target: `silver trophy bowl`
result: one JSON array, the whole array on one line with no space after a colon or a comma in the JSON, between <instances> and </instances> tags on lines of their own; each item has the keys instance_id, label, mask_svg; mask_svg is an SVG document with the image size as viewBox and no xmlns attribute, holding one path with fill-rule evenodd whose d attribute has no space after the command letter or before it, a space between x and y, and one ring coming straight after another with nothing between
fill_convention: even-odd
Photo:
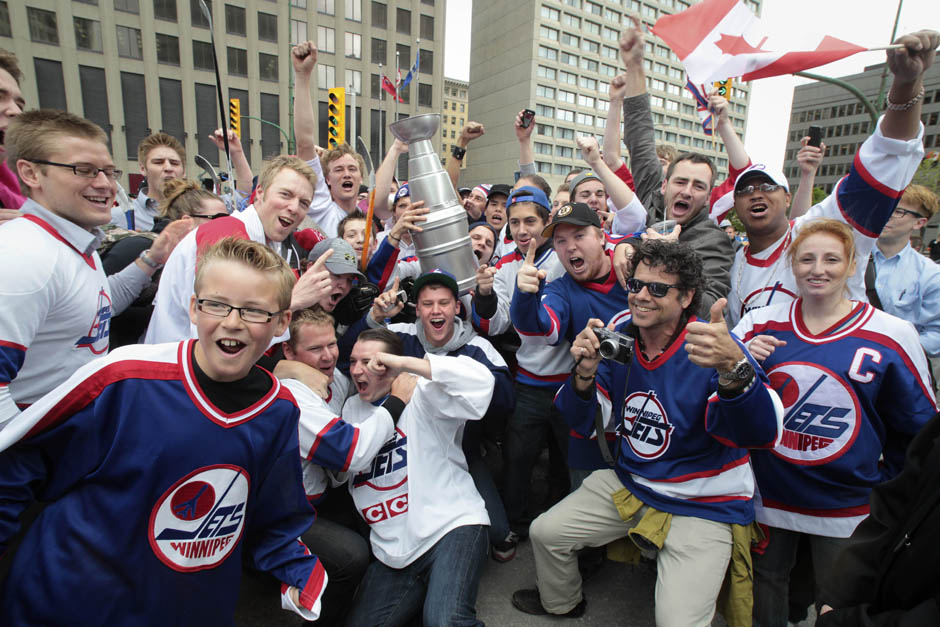
<instances>
[{"instance_id":1,"label":"silver trophy bowl","mask_svg":"<svg viewBox=\"0 0 940 627\"><path fill-rule=\"evenodd\" d=\"M422 232L412 234L422 273L439 268L456 276L460 295L468 293L475 285L476 270L479 263L473 252L468 230L468 219L450 179L430 141L438 132L440 124L440 113L415 116L395 122L389 128L395 137L409 145L409 186L412 202L424 201L424 206L429 209L426 222L422 224Z\"/></svg>"}]
</instances>

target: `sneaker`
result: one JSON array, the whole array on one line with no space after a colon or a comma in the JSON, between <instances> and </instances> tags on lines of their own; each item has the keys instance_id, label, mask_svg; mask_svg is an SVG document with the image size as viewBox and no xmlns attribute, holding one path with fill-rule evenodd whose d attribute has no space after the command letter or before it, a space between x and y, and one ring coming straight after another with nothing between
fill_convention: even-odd
<instances>
[{"instance_id":1,"label":"sneaker","mask_svg":"<svg viewBox=\"0 0 940 627\"><path fill-rule=\"evenodd\" d=\"M549 615L564 618L579 618L584 615L586 608L586 599L582 597L581 601L573 608L567 612L562 614L554 614L547 611L541 603L540 596L537 589L522 589L516 591L512 597L512 603L515 608L523 612L534 615Z\"/></svg>"},{"instance_id":2,"label":"sneaker","mask_svg":"<svg viewBox=\"0 0 940 627\"><path fill-rule=\"evenodd\" d=\"M519 539L518 535L510 531L505 540L492 544L491 549L491 556L495 561L503 563L510 561L516 556L516 549Z\"/></svg>"}]
</instances>

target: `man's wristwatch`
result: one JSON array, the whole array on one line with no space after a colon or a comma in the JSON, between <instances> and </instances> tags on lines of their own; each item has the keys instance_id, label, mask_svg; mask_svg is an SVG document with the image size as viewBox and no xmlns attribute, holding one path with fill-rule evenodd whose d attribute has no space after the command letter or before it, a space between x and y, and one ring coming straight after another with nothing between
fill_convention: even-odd
<instances>
[{"instance_id":1,"label":"man's wristwatch","mask_svg":"<svg viewBox=\"0 0 940 627\"><path fill-rule=\"evenodd\" d=\"M745 356L734 365L730 371L725 372L718 370L719 378L732 383L742 381L746 381L752 378L754 374L754 370L747 358Z\"/></svg>"},{"instance_id":2,"label":"man's wristwatch","mask_svg":"<svg viewBox=\"0 0 940 627\"><path fill-rule=\"evenodd\" d=\"M453 144L451 151L453 157L458 160L462 160L466 153L466 149Z\"/></svg>"},{"instance_id":3,"label":"man's wristwatch","mask_svg":"<svg viewBox=\"0 0 940 627\"><path fill-rule=\"evenodd\" d=\"M158 270L164 266L164 264L156 262L150 255L148 250L143 250L140 254L138 258L145 264L154 270Z\"/></svg>"}]
</instances>

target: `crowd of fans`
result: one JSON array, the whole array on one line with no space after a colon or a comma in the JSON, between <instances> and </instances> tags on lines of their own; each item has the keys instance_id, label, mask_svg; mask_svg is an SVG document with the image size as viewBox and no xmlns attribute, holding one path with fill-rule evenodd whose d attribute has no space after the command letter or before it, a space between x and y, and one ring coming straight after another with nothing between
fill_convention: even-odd
<instances>
[{"instance_id":1,"label":"crowd of fans","mask_svg":"<svg viewBox=\"0 0 940 627\"><path fill-rule=\"evenodd\" d=\"M69 112L25 109L16 57L0 52L0 299L0 614L5 624L230 624L238 602L267 602L329 625L481 625L474 606L485 559L508 562L527 538L535 555L534 587L514 591L511 602L521 612L577 618L590 611L581 584L606 559L656 561L655 613L657 625L709 625L718 610L730 625L785 626L815 604L819 625L934 625L940 623L934 536L938 514L935 386L929 360L940 356L940 267L909 245L939 209L936 194L910 182L923 156L922 77L933 61L940 34L928 30L901 37L886 56L893 78L884 115L831 195L814 205L812 183L826 149L802 143L800 188L792 193L781 171L751 158L729 120L727 101L715 92L708 99L731 169L722 182L710 157L656 144L643 64L644 36L637 24L619 39L623 73L612 80L605 137L576 139L585 164L555 190L535 171L530 122L520 111L513 123L521 157L515 177L456 188L463 155L486 130L471 121L445 166L467 212L467 235L480 266L469 294L446 269L423 266L415 245L430 212L393 173L409 145L395 140L367 188L365 160L346 144L327 150L317 147L310 83L318 52L310 41L292 48L296 155L274 157L255 174L234 132L229 133L235 188L221 196L189 177L183 144L162 132L142 140L137 157L145 183L133 201L125 198L101 128ZM533 467L548 448L547 501L533 499ZM225 130L210 135L221 149Z\"/></svg>"}]
</instances>

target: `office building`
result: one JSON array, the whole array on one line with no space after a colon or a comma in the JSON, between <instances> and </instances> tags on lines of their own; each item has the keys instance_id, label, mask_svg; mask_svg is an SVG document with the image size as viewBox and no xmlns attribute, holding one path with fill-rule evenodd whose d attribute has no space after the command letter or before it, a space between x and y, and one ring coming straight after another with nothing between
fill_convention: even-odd
<instances>
[{"instance_id":1,"label":"office building","mask_svg":"<svg viewBox=\"0 0 940 627\"><path fill-rule=\"evenodd\" d=\"M243 137L253 169L259 173L263 159L288 152L291 123L292 68L289 53L291 44L310 39L317 44L319 55L312 96L317 103L318 143L326 145L326 89L337 86L347 87L347 139L352 145L353 105L356 111L355 134L362 137L377 167L391 135L380 132L395 117L440 111L443 82L443 41L445 0L230 0L205 2L210 8L227 109L227 98L240 98L242 115L265 120L243 119ZM0 46L16 53L25 76L22 87L29 107L64 108L93 120L108 131L116 164L129 173L138 173L136 144L148 134L162 129L184 142L188 155L188 174L199 175L192 158L198 152L217 165L220 153L207 137L220 123L209 23L195 0L0 0ZM397 51L405 75L420 53L420 74L401 94L405 102L397 104L380 88L380 70L394 80ZM137 179L122 181L136 190Z\"/></svg>"},{"instance_id":2,"label":"office building","mask_svg":"<svg viewBox=\"0 0 940 627\"><path fill-rule=\"evenodd\" d=\"M488 132L470 145L467 156L474 158L461 177L461 183L510 182L520 154L512 125L516 114L525 107L536 111L535 126L532 141L537 171L556 187L572 168L584 166L574 139L587 133L602 137L606 121L610 80L623 71L617 41L622 30L632 26L631 14L649 26L662 15L675 13L691 6L689 0L537 0L473 0L469 105L475 120L484 124ZM685 73L675 54L653 35L647 35L645 64L657 140L674 145L678 150L703 152L714 157L721 173L727 173L727 158L717 137L714 143L704 134L690 93L685 88ZM746 125L750 86L735 82L731 96L733 125L742 136ZM759 13L760 1L747 0L751 9Z\"/></svg>"},{"instance_id":3,"label":"office building","mask_svg":"<svg viewBox=\"0 0 940 627\"><path fill-rule=\"evenodd\" d=\"M444 164L463 128L470 119L468 111L468 82L445 77L444 84L441 130L441 147L440 152L442 164ZM466 169L470 156L469 151L461 165L461 169Z\"/></svg>"}]
</instances>

